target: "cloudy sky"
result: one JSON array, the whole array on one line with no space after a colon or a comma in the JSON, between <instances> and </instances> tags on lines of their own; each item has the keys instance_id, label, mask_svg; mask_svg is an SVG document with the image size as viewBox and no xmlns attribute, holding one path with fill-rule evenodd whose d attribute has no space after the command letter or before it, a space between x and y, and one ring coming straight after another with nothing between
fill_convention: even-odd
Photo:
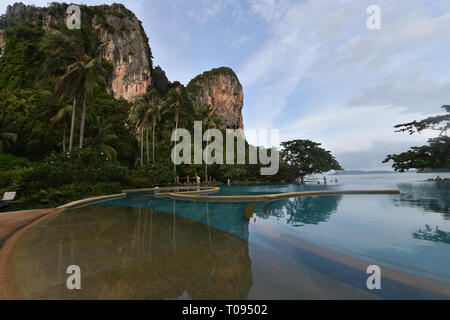
<instances>
[{"instance_id":1,"label":"cloudy sky","mask_svg":"<svg viewBox=\"0 0 450 320\"><path fill-rule=\"evenodd\" d=\"M418 119L439 113L441 105L450 104L450 58L450 1L446 0L253 0L151 0L134 0L124 2L142 22L149 38L155 64L163 68L171 81L178 80L185 84L197 74L215 67L229 66L237 73L244 89L244 123L246 128L279 128L281 140L298 138L316 140L332 152L345 169L390 169L389 165L380 164L386 154L404 151L410 146L423 144L434 134L430 131L418 136L393 132L393 125ZM375 3L381 8L381 30L367 30L366 23L368 18L367 7ZM93 4L110 3L119 1L94 1L86 0L79 3ZM43 6L47 1L34 0L21 2ZM0 11L5 13L9 1L1 0Z\"/></svg>"}]
</instances>

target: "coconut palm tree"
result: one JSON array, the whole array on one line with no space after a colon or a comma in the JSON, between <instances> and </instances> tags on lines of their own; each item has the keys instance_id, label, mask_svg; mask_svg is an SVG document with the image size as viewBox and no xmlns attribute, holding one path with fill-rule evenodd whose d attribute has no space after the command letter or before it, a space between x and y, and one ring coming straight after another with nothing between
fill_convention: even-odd
<instances>
[{"instance_id":1,"label":"coconut palm tree","mask_svg":"<svg viewBox=\"0 0 450 320\"><path fill-rule=\"evenodd\" d=\"M2 111L1 113L0 111L0 153L3 152L3 143L9 144L16 141L18 135L14 133L10 132L11 128L11 122L9 122L6 116L6 112Z\"/></svg>"},{"instance_id":2,"label":"coconut palm tree","mask_svg":"<svg viewBox=\"0 0 450 320\"><path fill-rule=\"evenodd\" d=\"M71 113L73 108L73 106L69 104L62 104L57 111L57 112L50 120L53 126L60 124L61 125L62 123L63 129L63 134L62 143L63 153L66 153L66 136L67 120Z\"/></svg>"},{"instance_id":3,"label":"coconut palm tree","mask_svg":"<svg viewBox=\"0 0 450 320\"><path fill-rule=\"evenodd\" d=\"M217 123L214 116L214 111L210 110L212 111L209 111L207 117L204 118L202 125L206 127L208 129L215 128L217 127ZM207 183L208 179L208 169L207 158L207 154L206 152L205 159L205 180ZM209 135L209 131L208 133L207 140L209 141L210 136Z\"/></svg>"},{"instance_id":4,"label":"coconut palm tree","mask_svg":"<svg viewBox=\"0 0 450 320\"><path fill-rule=\"evenodd\" d=\"M130 117L132 121L136 124L137 131L140 136L140 149L141 153L140 158L140 163L141 167L143 166L144 156L144 132L146 126L147 114L149 107L149 100L147 95L143 94L136 97L131 109L130 113Z\"/></svg>"},{"instance_id":5,"label":"coconut palm tree","mask_svg":"<svg viewBox=\"0 0 450 320\"><path fill-rule=\"evenodd\" d=\"M151 104L148 113L151 119L152 127L152 161L154 165L155 163L155 140L156 128L157 122L161 122L161 117L164 112L162 112L162 107L161 98L158 92L154 91L149 92ZM147 151L148 149L148 139L147 141ZM148 134L148 129L147 132Z\"/></svg>"},{"instance_id":6,"label":"coconut palm tree","mask_svg":"<svg viewBox=\"0 0 450 320\"><path fill-rule=\"evenodd\" d=\"M183 103L183 97L180 88L173 88L168 91L166 100L165 101L164 105L170 109L174 110L175 114L174 120L175 126L174 124L175 133L178 128L179 114L179 112ZM174 173L176 173L176 165L174 161ZM175 143L175 154L176 152L176 141ZM177 136L175 136L175 141L177 138Z\"/></svg>"},{"instance_id":7,"label":"coconut palm tree","mask_svg":"<svg viewBox=\"0 0 450 320\"><path fill-rule=\"evenodd\" d=\"M69 151L72 151L73 136L74 132L76 108L79 100L81 106L80 137L79 145L80 151L83 147L85 126L86 110L87 103L97 88L105 86L106 80L111 69L110 65L102 57L102 53L105 43L101 42L98 31L85 28L78 30L54 31L45 38L43 42L42 47L47 57L43 64L40 77L46 77L60 75L56 80L55 89L55 94L60 100L65 99L73 101L73 105Z\"/></svg>"},{"instance_id":8,"label":"coconut palm tree","mask_svg":"<svg viewBox=\"0 0 450 320\"><path fill-rule=\"evenodd\" d=\"M148 132L151 124L152 130L152 162L155 163L155 146L156 124L161 120L161 116L166 112L162 112L162 103L160 94L156 90L152 90L148 93L136 97L134 104L131 111L131 118L137 125L141 134L141 167L143 164L143 145L144 147L143 134L146 130L146 144L147 164L150 164Z\"/></svg>"}]
</instances>

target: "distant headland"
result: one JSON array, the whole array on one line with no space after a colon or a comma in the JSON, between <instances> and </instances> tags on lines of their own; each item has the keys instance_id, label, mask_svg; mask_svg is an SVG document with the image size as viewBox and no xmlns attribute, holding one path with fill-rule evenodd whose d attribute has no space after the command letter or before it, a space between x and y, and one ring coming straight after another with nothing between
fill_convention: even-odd
<instances>
[{"instance_id":1,"label":"distant headland","mask_svg":"<svg viewBox=\"0 0 450 320\"><path fill-rule=\"evenodd\" d=\"M393 171L381 170L377 171L373 171L355 170L343 170L345 171L336 172L330 175L350 175L369 174L385 174L396 173Z\"/></svg>"}]
</instances>

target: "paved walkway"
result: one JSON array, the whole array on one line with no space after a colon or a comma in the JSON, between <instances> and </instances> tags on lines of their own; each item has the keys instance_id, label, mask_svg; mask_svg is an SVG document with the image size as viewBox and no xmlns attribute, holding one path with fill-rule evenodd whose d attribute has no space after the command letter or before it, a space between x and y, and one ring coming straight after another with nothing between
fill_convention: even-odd
<instances>
[{"instance_id":1,"label":"paved walkway","mask_svg":"<svg viewBox=\"0 0 450 320\"><path fill-rule=\"evenodd\" d=\"M56 209L44 209L40 210L31 210L12 212L8 212L0 213L0 251L3 246L5 241L9 238L16 232L26 226L30 224L38 219L51 213L54 213Z\"/></svg>"}]
</instances>

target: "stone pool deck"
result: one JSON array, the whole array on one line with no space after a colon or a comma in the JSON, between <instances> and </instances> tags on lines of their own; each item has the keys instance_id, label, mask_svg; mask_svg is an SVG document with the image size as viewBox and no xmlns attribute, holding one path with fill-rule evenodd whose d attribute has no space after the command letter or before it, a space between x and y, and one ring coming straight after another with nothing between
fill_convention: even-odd
<instances>
[{"instance_id":1,"label":"stone pool deck","mask_svg":"<svg viewBox=\"0 0 450 320\"><path fill-rule=\"evenodd\" d=\"M17 290L16 292L13 269L13 266L10 260L13 254L15 242L25 230L50 215L60 212L63 209L43 209L41 210L31 210L11 212L0 213L0 300L11 299L15 299L19 297Z\"/></svg>"}]
</instances>

